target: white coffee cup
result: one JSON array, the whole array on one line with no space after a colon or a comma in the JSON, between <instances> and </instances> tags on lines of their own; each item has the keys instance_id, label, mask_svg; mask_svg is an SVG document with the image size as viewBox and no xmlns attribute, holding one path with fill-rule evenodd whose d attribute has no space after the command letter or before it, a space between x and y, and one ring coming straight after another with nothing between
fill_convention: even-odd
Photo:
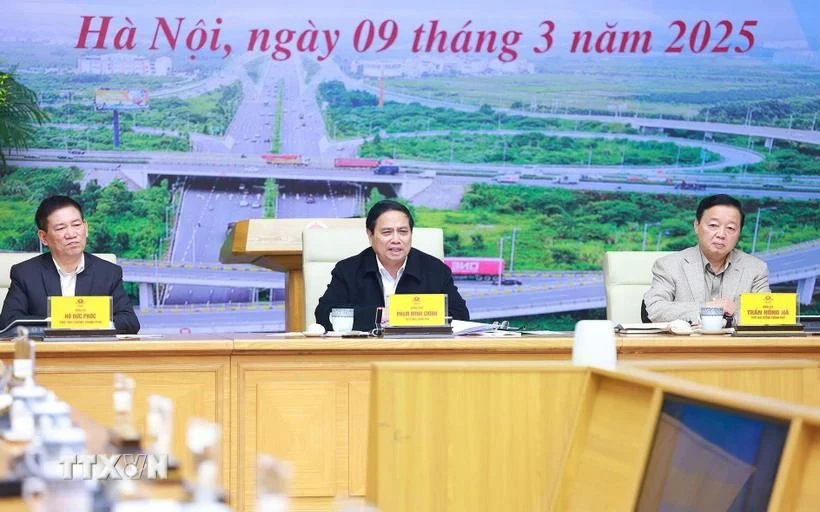
<instances>
[{"instance_id":1,"label":"white coffee cup","mask_svg":"<svg viewBox=\"0 0 820 512\"><path fill-rule=\"evenodd\" d=\"M41 427L45 424L55 427L71 427L71 421L70 417L71 409L69 405L65 402L54 399L35 403L30 407L35 420L35 424Z\"/></svg>"},{"instance_id":2,"label":"white coffee cup","mask_svg":"<svg viewBox=\"0 0 820 512\"><path fill-rule=\"evenodd\" d=\"M617 362L617 348L613 322L606 320L581 320L575 326L572 360L573 364L583 366L592 366L612 370L616 368Z\"/></svg>"},{"instance_id":3,"label":"white coffee cup","mask_svg":"<svg viewBox=\"0 0 820 512\"><path fill-rule=\"evenodd\" d=\"M705 331L715 332L720 330L725 326L726 321L723 315L723 308L719 307L704 306L700 310L700 322L702 330Z\"/></svg>"},{"instance_id":4,"label":"white coffee cup","mask_svg":"<svg viewBox=\"0 0 820 512\"><path fill-rule=\"evenodd\" d=\"M34 404L39 402L44 401L48 398L48 391L46 388L36 385L23 385L12 388L11 391L12 397L17 400L22 400L27 406L30 411Z\"/></svg>"},{"instance_id":5,"label":"white coffee cup","mask_svg":"<svg viewBox=\"0 0 820 512\"><path fill-rule=\"evenodd\" d=\"M348 332L353 330L354 318L354 308L333 308L329 316L330 321L335 332Z\"/></svg>"}]
</instances>

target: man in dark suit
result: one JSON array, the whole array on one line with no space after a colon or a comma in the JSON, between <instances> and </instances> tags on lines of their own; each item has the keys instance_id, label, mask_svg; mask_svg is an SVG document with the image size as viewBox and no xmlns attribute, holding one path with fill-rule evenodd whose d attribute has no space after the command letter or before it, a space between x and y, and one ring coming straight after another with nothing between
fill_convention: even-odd
<instances>
[{"instance_id":1,"label":"man in dark suit","mask_svg":"<svg viewBox=\"0 0 820 512\"><path fill-rule=\"evenodd\" d=\"M385 306L387 296L397 293L411 294L432 293L447 294L449 315L458 320L469 320L469 313L465 302L454 283L451 271L441 260L411 247L414 221L410 212L403 204L392 200L384 200L375 204L368 213L366 220L366 228L371 247L354 256L338 262L332 272L330 284L316 307L315 317L328 331L333 329L328 317L333 308L354 308L354 330L369 331L374 327L376 308Z\"/></svg>"},{"instance_id":2,"label":"man in dark suit","mask_svg":"<svg viewBox=\"0 0 820 512\"><path fill-rule=\"evenodd\" d=\"M112 296L114 326L118 333L134 334L139 331L140 325L129 299L123 288L121 267L85 252L88 229L81 206L68 196L52 196L42 201L34 215L39 239L50 251L13 266L10 272L11 284L0 315L0 328L19 318L44 318L48 315L47 304L49 296Z\"/></svg>"}]
</instances>

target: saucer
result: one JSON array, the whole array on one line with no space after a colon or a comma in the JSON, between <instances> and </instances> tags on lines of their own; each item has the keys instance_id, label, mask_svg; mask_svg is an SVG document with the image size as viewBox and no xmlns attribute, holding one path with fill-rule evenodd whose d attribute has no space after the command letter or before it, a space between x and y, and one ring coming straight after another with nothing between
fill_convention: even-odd
<instances>
[{"instance_id":1,"label":"saucer","mask_svg":"<svg viewBox=\"0 0 820 512\"><path fill-rule=\"evenodd\" d=\"M31 441L33 436L31 432L15 431L11 430L7 430L2 433L2 438L9 442L26 442Z\"/></svg>"},{"instance_id":2,"label":"saucer","mask_svg":"<svg viewBox=\"0 0 820 512\"><path fill-rule=\"evenodd\" d=\"M704 329L700 328L702 329L698 329L698 332L705 335L724 334L728 334L733 332L732 328L722 328L714 330L710 330Z\"/></svg>"},{"instance_id":3,"label":"saucer","mask_svg":"<svg viewBox=\"0 0 820 512\"><path fill-rule=\"evenodd\" d=\"M302 334L306 337L320 337L324 336L324 333L308 331L303 331Z\"/></svg>"}]
</instances>

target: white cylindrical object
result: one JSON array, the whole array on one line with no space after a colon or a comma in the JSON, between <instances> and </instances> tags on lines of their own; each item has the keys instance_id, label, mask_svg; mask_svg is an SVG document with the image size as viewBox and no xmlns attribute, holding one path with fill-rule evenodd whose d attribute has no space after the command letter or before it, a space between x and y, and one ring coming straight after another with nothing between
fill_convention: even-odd
<instances>
[{"instance_id":1,"label":"white cylindrical object","mask_svg":"<svg viewBox=\"0 0 820 512\"><path fill-rule=\"evenodd\" d=\"M115 413L127 412L131 411L133 403L132 402L132 395L130 391L114 391L113 396L113 408Z\"/></svg>"},{"instance_id":2,"label":"white cylindrical object","mask_svg":"<svg viewBox=\"0 0 820 512\"><path fill-rule=\"evenodd\" d=\"M12 364L13 370L13 376L17 379L22 380L29 379L33 377L33 361L30 359L14 359Z\"/></svg>"},{"instance_id":3,"label":"white cylindrical object","mask_svg":"<svg viewBox=\"0 0 820 512\"><path fill-rule=\"evenodd\" d=\"M266 494L258 497L256 504L256 512L288 512L289 506L288 496L280 494Z\"/></svg>"},{"instance_id":4,"label":"white cylindrical object","mask_svg":"<svg viewBox=\"0 0 820 512\"><path fill-rule=\"evenodd\" d=\"M606 320L581 320L575 326L572 360L573 364L584 366L592 366L612 370L617 367L617 348L613 322Z\"/></svg>"}]
</instances>

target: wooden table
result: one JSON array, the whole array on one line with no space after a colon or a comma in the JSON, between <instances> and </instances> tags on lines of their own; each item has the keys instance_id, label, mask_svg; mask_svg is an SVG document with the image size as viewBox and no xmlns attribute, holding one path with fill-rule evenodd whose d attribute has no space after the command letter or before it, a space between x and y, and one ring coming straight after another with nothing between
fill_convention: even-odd
<instances>
[{"instance_id":1,"label":"wooden table","mask_svg":"<svg viewBox=\"0 0 820 512\"><path fill-rule=\"evenodd\" d=\"M255 492L255 454L267 452L290 461L294 468L294 479L290 488L294 510L329 510L335 496L364 496L370 375L370 364L379 361L442 360L569 361L573 342L570 335L545 338L467 338L415 340L282 338L260 334L228 334L210 337L153 339L114 342L38 343L36 379L92 419L108 426L113 422L111 399L114 372L124 372L136 379L135 422L143 428L147 394L156 393L170 397L177 403L173 447L183 463L183 474L191 467L183 441L188 418L197 416L219 423L223 427L222 480L230 492L234 510L250 510ZM619 359L707 383L820 406L820 337L792 338L760 338L647 336L617 338ZM8 361L14 356L11 343L0 344L0 358Z\"/></svg>"}]
</instances>

